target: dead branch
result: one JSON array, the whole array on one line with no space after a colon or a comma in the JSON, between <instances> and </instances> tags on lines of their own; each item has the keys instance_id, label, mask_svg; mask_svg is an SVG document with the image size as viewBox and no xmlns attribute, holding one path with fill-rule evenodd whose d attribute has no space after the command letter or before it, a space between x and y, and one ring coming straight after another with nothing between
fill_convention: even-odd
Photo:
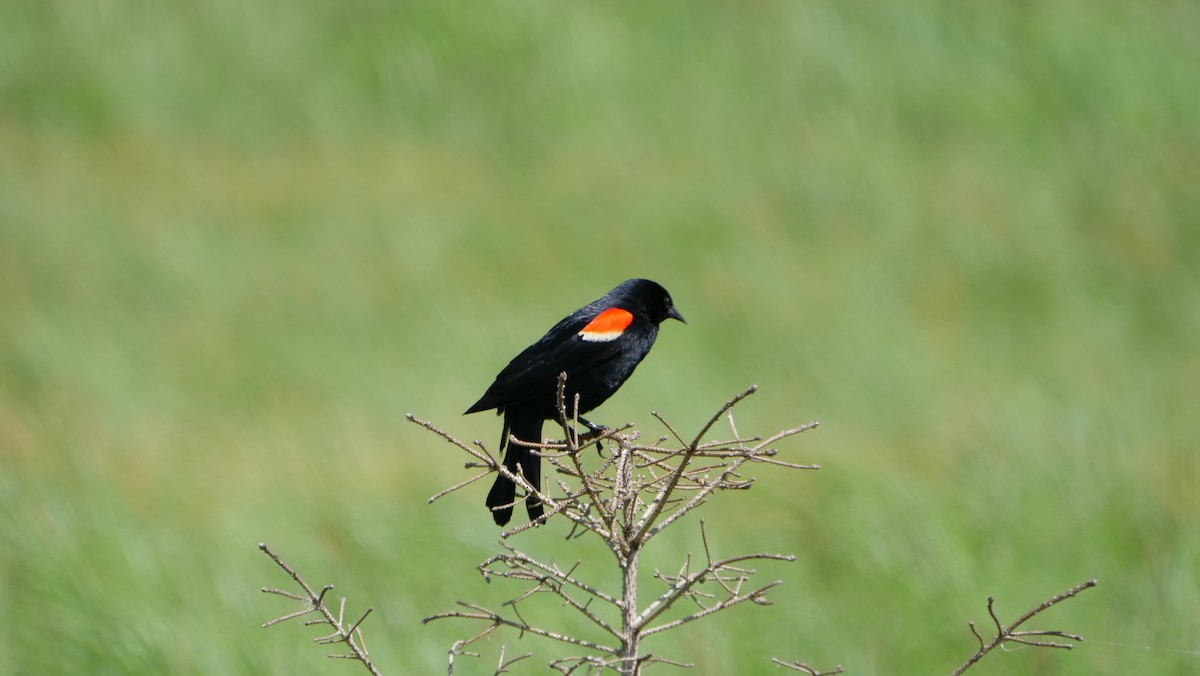
<instances>
[{"instance_id":1,"label":"dead branch","mask_svg":"<svg viewBox=\"0 0 1200 676\"><path fill-rule=\"evenodd\" d=\"M820 671L812 667L805 663L796 661L789 663L777 658L772 658L772 662L779 666L801 672L810 676L830 676L844 672L844 668L840 665L831 671Z\"/></svg>"},{"instance_id":2,"label":"dead branch","mask_svg":"<svg viewBox=\"0 0 1200 676\"><path fill-rule=\"evenodd\" d=\"M333 589L333 585L325 585L320 592L316 593L300 574L287 564L265 544L259 544L259 548L284 570L303 591L303 595L273 588L262 588L262 592L280 596L305 603L306 607L262 624L264 628L292 619L317 612L321 618L305 622L305 626L327 625L333 628L333 633L313 639L316 643L323 645L338 643L345 643L350 653L330 654L326 657L338 659L351 659L359 662L376 676L380 675L371 660L361 630L361 625L374 608L369 608L351 625L347 627L344 618L346 599L342 596L336 618L331 610L324 603L324 598L327 592Z\"/></svg>"},{"instance_id":3,"label":"dead branch","mask_svg":"<svg viewBox=\"0 0 1200 676\"><path fill-rule=\"evenodd\" d=\"M952 676L958 676L975 664L995 648L1005 643L1016 643L1036 647L1053 648L1069 650L1075 648L1074 644L1049 640L1038 640L1051 637L1067 639L1071 641L1081 642L1083 637L1056 630L1035 630L1017 631L1020 626L1037 615L1059 603L1075 596L1085 590L1096 586L1098 582L1092 579L1074 587L1062 594L1056 595L1029 610L1014 622L1006 626L1002 625L994 609L994 597L988 597L987 609L996 629L996 635L986 643L973 622L968 623L971 631L979 643L979 648L973 655L952 672Z\"/></svg>"},{"instance_id":4,"label":"dead branch","mask_svg":"<svg viewBox=\"0 0 1200 676\"><path fill-rule=\"evenodd\" d=\"M701 565L689 553L676 575L656 573L655 578L666 586L644 606L639 605L638 572L640 557L646 546L660 533L722 492L750 490L757 479L740 474L751 463L786 469L815 469L819 467L780 460L778 443L816 427L816 421L765 436L742 436L735 427L733 410L757 390L749 387L722 405L689 441L658 412L653 414L668 433L646 444L632 425L581 430L577 401L567 401L564 374L559 379L558 402L562 441L523 442L542 457L555 480L542 482L541 491L497 461L479 441L470 446L433 424L409 415L410 419L471 456L469 466L483 471L434 495L430 502L458 491L495 472L515 482L527 499L536 498L547 507L542 523L559 517L572 525L568 538L590 535L601 539L611 553L622 578L620 591L609 591L587 581L588 568L580 561L566 567L524 553L510 544L510 538L539 524L527 523L509 528L500 534L503 550L477 567L485 579L510 579L525 586L498 611L460 600L457 609L431 616L423 620L458 619L483 623L484 629L471 638L456 643L450 653L450 673L458 656L474 656L466 648L501 627L581 647L591 653L557 660L549 666L563 673L593 673L612 668L624 674L638 674L648 664L665 663L683 666L682 662L642 652L641 639L677 628L747 601L770 606L768 592L782 582L751 584L756 571L746 565L755 561L794 561L792 556L769 553L742 554L719 559L712 556L708 534L701 520L704 555ZM618 642L613 645L568 635L523 620L521 607L547 595L588 620L592 625ZM692 612L662 623L664 613L684 600L696 607ZM704 441L721 420L728 420L730 434L722 439ZM609 451L593 464L583 451L592 446Z\"/></svg>"}]
</instances>

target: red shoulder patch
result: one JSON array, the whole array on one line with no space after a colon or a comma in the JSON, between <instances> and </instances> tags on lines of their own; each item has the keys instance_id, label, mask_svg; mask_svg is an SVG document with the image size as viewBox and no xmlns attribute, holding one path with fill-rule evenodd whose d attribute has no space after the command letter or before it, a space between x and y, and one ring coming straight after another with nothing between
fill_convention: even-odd
<instances>
[{"instance_id":1,"label":"red shoulder patch","mask_svg":"<svg viewBox=\"0 0 1200 676\"><path fill-rule=\"evenodd\" d=\"M596 342L604 342L616 340L633 321L633 316L629 311L615 307L603 311L598 315L581 330L578 335L584 340Z\"/></svg>"}]
</instances>

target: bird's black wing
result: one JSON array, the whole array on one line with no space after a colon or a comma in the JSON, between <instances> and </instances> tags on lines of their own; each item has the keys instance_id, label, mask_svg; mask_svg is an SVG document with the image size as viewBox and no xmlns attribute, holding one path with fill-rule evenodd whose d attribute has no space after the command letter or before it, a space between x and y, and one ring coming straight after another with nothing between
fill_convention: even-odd
<instances>
[{"instance_id":1,"label":"bird's black wing","mask_svg":"<svg viewBox=\"0 0 1200 676\"><path fill-rule=\"evenodd\" d=\"M500 372L485 394L466 413L511 406L535 399L553 397L559 374L565 371L569 381L615 355L621 350L620 339L601 342L584 340L578 333L589 321L589 315L578 317L578 313L561 321L544 336L519 354Z\"/></svg>"}]
</instances>

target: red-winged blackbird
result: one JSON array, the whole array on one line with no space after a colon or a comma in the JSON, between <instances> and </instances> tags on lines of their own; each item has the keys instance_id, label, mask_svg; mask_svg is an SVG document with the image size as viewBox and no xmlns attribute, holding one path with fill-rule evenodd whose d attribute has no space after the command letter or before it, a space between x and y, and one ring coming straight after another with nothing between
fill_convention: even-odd
<instances>
[{"instance_id":1,"label":"red-winged blackbird","mask_svg":"<svg viewBox=\"0 0 1200 676\"><path fill-rule=\"evenodd\" d=\"M579 309L556 324L543 337L516 356L498 375L481 399L467 410L466 414L493 409L504 416L500 448L505 449L504 464L513 474L520 470L533 487L540 489L540 457L524 446L508 443L510 434L520 440L540 443L543 420L558 418L557 393L559 374L565 372L567 376L565 392L569 415L573 413L574 396L579 394L579 414L587 413L607 400L628 378L653 345L661 322L668 318L684 321L665 289L655 282L644 279L632 279L621 283L601 298ZM499 475L485 500L496 523L503 526L512 518L516 484ZM536 498L527 495L526 506L530 520L543 516L543 506Z\"/></svg>"}]
</instances>

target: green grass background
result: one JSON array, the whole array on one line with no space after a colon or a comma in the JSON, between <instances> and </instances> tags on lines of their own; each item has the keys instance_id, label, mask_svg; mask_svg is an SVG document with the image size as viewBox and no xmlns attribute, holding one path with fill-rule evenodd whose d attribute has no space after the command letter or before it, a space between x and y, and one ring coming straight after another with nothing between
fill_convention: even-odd
<instances>
[{"instance_id":1,"label":"green grass background","mask_svg":"<svg viewBox=\"0 0 1200 676\"><path fill-rule=\"evenodd\" d=\"M1200 349L1200 8L1189 2L406 3L374 2L7 0L0 15L0 673L356 673L355 665L327 661L302 626L258 627L294 606L257 590L287 582L255 545L269 542L316 583L334 582L355 611L375 606L366 628L373 655L385 673L444 673L445 650L474 627L418 622L463 598L496 605L515 590L483 583L472 567L497 549L479 486L426 506L432 493L465 477L462 455L403 420L408 411L493 445L500 429L494 416L459 416L509 358L564 314L630 276L652 277L669 288L690 324L667 324L654 353L598 419L649 422L652 408L689 430L748 383L761 386L738 419L743 432L766 433L818 418L822 427L786 445L788 458L824 465L817 474L759 470L756 490L714 500L705 512L718 555L764 550L798 554L797 563L761 565L762 580L783 579L772 608L742 607L649 643L651 652L699 663L698 673L775 673L770 656L865 674L945 674L975 649L966 622L988 623L984 599L993 594L1005 619L1092 576L1102 585L1036 620L1035 627L1074 630L1088 639L1074 652L1019 650L988 657L978 674L1200 673ZM590 543L563 543L562 523L519 538L520 547L612 577L602 551ZM562 648L509 635L486 642L472 673L489 673L502 642L535 674ZM695 521L680 527L654 561L667 568L698 545ZM549 602L545 621L581 626Z\"/></svg>"}]
</instances>

